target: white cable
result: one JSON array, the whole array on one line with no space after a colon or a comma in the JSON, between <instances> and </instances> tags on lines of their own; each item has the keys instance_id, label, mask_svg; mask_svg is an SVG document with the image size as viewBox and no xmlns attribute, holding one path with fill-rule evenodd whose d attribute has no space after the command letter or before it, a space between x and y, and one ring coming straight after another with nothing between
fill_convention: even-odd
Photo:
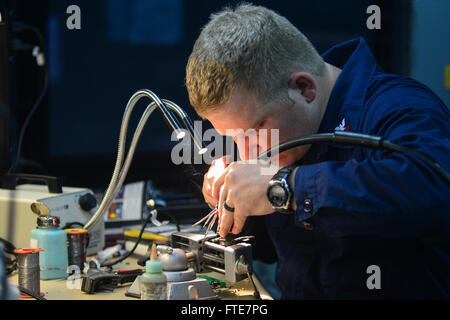
<instances>
[{"instance_id":1,"label":"white cable","mask_svg":"<svg viewBox=\"0 0 450 320\"><path fill-rule=\"evenodd\" d=\"M153 101L147 108L143 115L135 132L124 164L119 174L119 179L114 188L109 198L103 201L107 201L105 208L109 209L116 196L120 189L127 175L130 165L132 161L137 144L145 124L148 118L151 114L157 107ZM106 211L102 213L102 217L106 212ZM98 219L95 223L101 220L102 219Z\"/></svg>"},{"instance_id":2,"label":"white cable","mask_svg":"<svg viewBox=\"0 0 450 320\"><path fill-rule=\"evenodd\" d=\"M122 165L128 125L131 113L136 103L144 94L142 91L138 91L130 98L126 107L122 120L120 132L119 137L118 149L115 167L114 168L113 174L106 192L103 199L94 215L91 218L84 226L83 229L88 229L92 227L92 225L101 219L106 211L110 207L107 207L108 202L116 187L119 177L121 170Z\"/></svg>"},{"instance_id":3,"label":"white cable","mask_svg":"<svg viewBox=\"0 0 450 320\"><path fill-rule=\"evenodd\" d=\"M152 92L146 89L138 91L130 98L123 116L119 138L118 152L114 171L109 185L101 203L95 214L91 218L84 226L84 229L88 229L92 227L101 220L115 198L121 187L126 176L134 154L140 136L148 118L152 112L156 109L156 104L161 110L163 109L161 100ZM122 167L127 130L131 113L138 100L144 96L148 97L154 101L148 106L144 112L135 131L126 159L124 166ZM179 107L171 103L168 107L177 112L181 117Z\"/></svg>"},{"instance_id":4,"label":"white cable","mask_svg":"<svg viewBox=\"0 0 450 320\"><path fill-rule=\"evenodd\" d=\"M119 140L119 145L116 165L108 188L98 209L92 218L84 225L84 229L92 228L97 222L99 222L111 205L111 204L118 192L125 178L132 160L137 143L144 126L149 116L156 108L155 102L152 102L145 110L136 129L123 167L122 168L123 152L125 144L125 140L128 123L123 123ZM127 118L124 114L124 121L129 121L129 115ZM122 130L124 130L124 134L122 134ZM133 105L129 110L132 110Z\"/></svg>"}]
</instances>

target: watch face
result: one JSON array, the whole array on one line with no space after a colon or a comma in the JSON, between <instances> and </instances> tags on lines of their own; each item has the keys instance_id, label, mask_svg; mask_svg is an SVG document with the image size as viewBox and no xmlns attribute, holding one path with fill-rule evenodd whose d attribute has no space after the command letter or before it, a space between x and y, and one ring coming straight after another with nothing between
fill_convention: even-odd
<instances>
[{"instance_id":1,"label":"watch face","mask_svg":"<svg viewBox=\"0 0 450 320\"><path fill-rule=\"evenodd\" d=\"M281 184L275 184L273 185L272 185L269 191L270 202L271 202L273 206L280 207L284 206L288 200L288 195L286 191Z\"/></svg>"}]
</instances>

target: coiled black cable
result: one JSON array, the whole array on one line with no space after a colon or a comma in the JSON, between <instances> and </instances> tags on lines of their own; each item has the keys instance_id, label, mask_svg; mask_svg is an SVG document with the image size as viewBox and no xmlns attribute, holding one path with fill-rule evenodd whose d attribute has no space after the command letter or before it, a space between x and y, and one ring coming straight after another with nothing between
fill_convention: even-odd
<instances>
[{"instance_id":1,"label":"coiled black cable","mask_svg":"<svg viewBox=\"0 0 450 320\"><path fill-rule=\"evenodd\" d=\"M400 153L416 157L420 159L437 173L448 183L450 183L450 175L440 164L419 152L414 150L391 142L382 137L364 134L342 131L337 131L333 133L325 133L308 135L288 140L262 153L258 157L259 160L266 160L282 152L298 146L322 142L329 142L338 144L351 145L391 151Z\"/></svg>"}]
</instances>

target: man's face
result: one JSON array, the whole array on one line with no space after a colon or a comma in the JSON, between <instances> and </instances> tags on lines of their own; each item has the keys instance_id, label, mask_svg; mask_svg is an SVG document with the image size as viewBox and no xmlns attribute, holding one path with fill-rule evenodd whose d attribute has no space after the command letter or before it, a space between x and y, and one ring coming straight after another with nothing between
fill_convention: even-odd
<instances>
[{"instance_id":1,"label":"man's face","mask_svg":"<svg viewBox=\"0 0 450 320\"><path fill-rule=\"evenodd\" d=\"M313 133L315 129L314 120L315 119L314 108L306 103L302 97L294 92L288 92L292 102L282 104L273 102L263 105L256 99L254 95L245 90L241 90L237 89L227 101L214 110L206 114L206 119L210 121L214 127L220 134L225 135L232 136L237 145L241 160L247 160L255 158L261 153L277 144L296 137ZM283 152L279 154L278 163L282 167L293 163L301 158L307 151L309 147L303 146ZM273 129L279 130L279 141L272 141L272 135L277 133L273 131ZM243 136L238 133L250 133L252 128L255 134L253 138L248 135Z\"/></svg>"}]
</instances>

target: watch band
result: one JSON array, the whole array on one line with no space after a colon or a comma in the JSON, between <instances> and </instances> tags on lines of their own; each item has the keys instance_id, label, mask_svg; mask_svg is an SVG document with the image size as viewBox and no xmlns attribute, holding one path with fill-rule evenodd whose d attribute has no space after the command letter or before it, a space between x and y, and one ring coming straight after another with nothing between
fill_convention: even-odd
<instances>
[{"instance_id":1,"label":"watch band","mask_svg":"<svg viewBox=\"0 0 450 320\"><path fill-rule=\"evenodd\" d=\"M290 174L295 168L295 166L291 165L289 166L288 166L280 168L278 172L274 175L272 179L281 178L283 178L288 179L288 178Z\"/></svg>"},{"instance_id":2,"label":"watch band","mask_svg":"<svg viewBox=\"0 0 450 320\"><path fill-rule=\"evenodd\" d=\"M294 192L289 184L289 177L290 175L296 167L297 166L291 165L290 166L282 167L272 178L270 184L279 183L279 181L283 181L283 186L287 187L288 197L288 203L283 206L284 207L274 206L275 205L271 202L271 200L269 196L269 200L274 209L278 212L289 214L295 213L294 212L291 205L291 200L294 194ZM268 191L268 197L269 195L269 189Z\"/></svg>"}]
</instances>

